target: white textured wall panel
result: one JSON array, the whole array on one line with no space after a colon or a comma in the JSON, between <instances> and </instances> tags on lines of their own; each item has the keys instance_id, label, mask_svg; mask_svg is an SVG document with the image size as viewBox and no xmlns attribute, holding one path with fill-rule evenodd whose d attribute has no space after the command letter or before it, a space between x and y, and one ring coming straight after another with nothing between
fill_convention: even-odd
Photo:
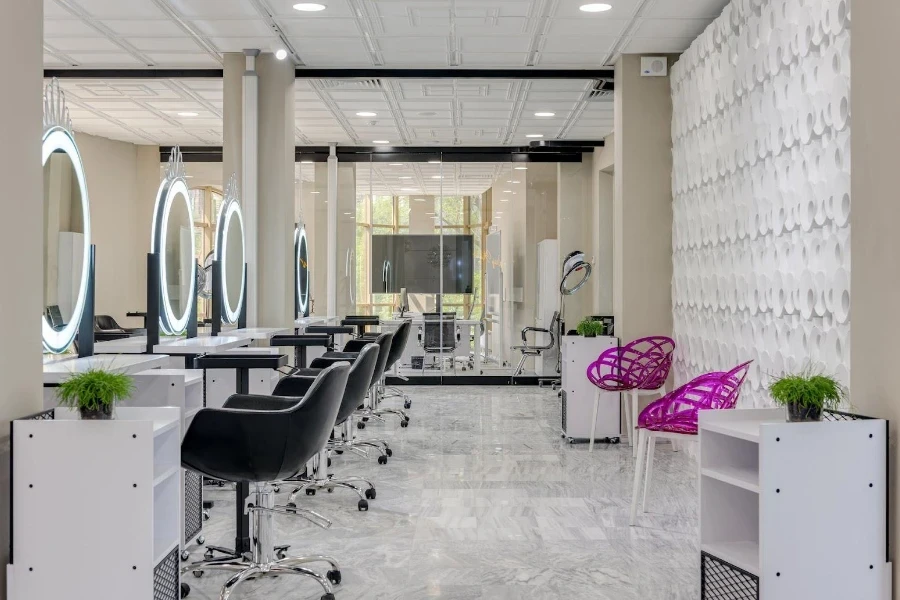
<instances>
[{"instance_id":1,"label":"white textured wall panel","mask_svg":"<svg viewBox=\"0 0 900 600\"><path fill-rule=\"evenodd\" d=\"M849 384L850 288L850 13L848 0L733 0L672 68L673 123L674 271L672 286L676 349L675 374L679 384L702 372L729 368L745 360L755 360L742 396L742 405L766 405L770 377L801 368L809 361Z\"/></svg>"}]
</instances>

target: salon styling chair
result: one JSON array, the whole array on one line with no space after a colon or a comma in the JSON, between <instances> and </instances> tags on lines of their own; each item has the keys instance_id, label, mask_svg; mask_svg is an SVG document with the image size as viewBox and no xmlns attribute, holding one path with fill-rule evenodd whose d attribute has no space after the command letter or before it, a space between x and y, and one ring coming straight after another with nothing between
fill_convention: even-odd
<instances>
[{"instance_id":1,"label":"salon styling chair","mask_svg":"<svg viewBox=\"0 0 900 600\"><path fill-rule=\"evenodd\" d=\"M56 331L60 331L64 329L67 323L63 318L59 305L50 305L45 308L45 316L53 329Z\"/></svg>"},{"instance_id":2,"label":"salon styling chair","mask_svg":"<svg viewBox=\"0 0 900 600\"><path fill-rule=\"evenodd\" d=\"M296 497L302 490L308 495L314 495L318 489L333 492L336 487L354 490L359 497L358 506L359 511L368 510L368 500L375 498L376 493L374 485L369 481L360 477L337 477L326 472L329 462L329 452L334 446L334 442L329 440L307 466L307 473L302 476L282 483L294 486L287 506L294 507ZM333 427L340 429L348 429L353 413L367 395L376 366L380 348L373 343L364 347L350 367L347 383L339 411ZM304 395L317 378L308 376L294 376L281 379L272 394L277 396L299 397ZM379 448L379 444L361 441L356 445ZM365 454L365 452L352 445L349 449ZM360 484L365 484L366 490L361 489Z\"/></svg>"},{"instance_id":3,"label":"salon styling chair","mask_svg":"<svg viewBox=\"0 0 900 600\"><path fill-rule=\"evenodd\" d=\"M128 328L122 327L111 315L98 315L94 317L94 329L95 333L124 333L130 336L141 335L146 335L147 332L145 328Z\"/></svg>"},{"instance_id":4,"label":"salon styling chair","mask_svg":"<svg viewBox=\"0 0 900 600\"><path fill-rule=\"evenodd\" d=\"M385 419L373 411L373 397L379 382L383 376L394 336L394 332L380 333L375 340L354 339L348 342L344 348L355 351L337 352L330 352L313 360L309 369L299 369L296 374L300 376L314 376L322 369L330 365L341 362L353 362L357 360L360 351L366 346L373 343L377 345L379 349L375 370L369 382L366 395L352 415L360 420L356 421L357 429L364 429L367 421L370 417L385 423ZM363 440L353 439L351 426L346 424L341 439L332 439L331 446L339 452L356 447L374 447L380 450L379 464L385 464L392 453L388 443L384 440L367 439ZM408 426L408 417L400 423L404 427Z\"/></svg>"},{"instance_id":5,"label":"salon styling chair","mask_svg":"<svg viewBox=\"0 0 900 600\"><path fill-rule=\"evenodd\" d=\"M560 316L558 311L553 313L549 328L526 327L521 330L522 345L514 346L510 349L520 351L522 354L521 358L511 377L511 383L514 383L517 376L521 375L526 361L529 357L535 357L540 356L546 351L552 350L556 345L559 332ZM539 344L536 336L530 344L527 337L528 333L542 334L546 336L549 335L549 341L545 344Z\"/></svg>"},{"instance_id":6,"label":"salon styling chair","mask_svg":"<svg viewBox=\"0 0 900 600\"><path fill-rule=\"evenodd\" d=\"M374 412L378 414L394 413L406 416L404 412L388 409L380 409L379 405L383 399L391 397L401 397L404 401L404 409L411 409L411 399L397 387L385 385L386 376L400 360L406 347L412 327L412 320L406 319L394 330L394 336L383 375L376 390L378 394L376 399ZM373 339L378 335L370 333L365 335L363 339ZM393 375L408 382L408 378L397 373Z\"/></svg>"},{"instance_id":7,"label":"salon styling chair","mask_svg":"<svg viewBox=\"0 0 900 600\"><path fill-rule=\"evenodd\" d=\"M422 325L419 332L419 343L423 350L424 354L421 371L425 371L425 358L429 355L440 355L440 370L443 371L443 362L445 353L450 355L453 373L457 372L454 354L461 339L460 331L456 322L457 318L456 313L424 313Z\"/></svg>"},{"instance_id":8,"label":"salon styling chair","mask_svg":"<svg viewBox=\"0 0 900 600\"><path fill-rule=\"evenodd\" d=\"M240 558L228 557L197 562L182 567L182 573L190 571L199 576L206 570L237 571L222 588L219 600L227 600L238 585L251 578L298 574L315 579L325 591L320 600L335 600L332 584L340 584L341 574L337 561L327 556L284 557L286 546L276 547L274 540L274 514L301 516L320 526L329 527L330 521L311 511L276 504L272 483L291 478L302 471L309 460L318 454L327 442L338 414L349 375L349 365L334 365L322 371L303 397L279 397L236 394L230 397L221 409L205 408L198 412L188 428L181 446L182 466L203 476L233 482L249 483L252 489L245 506L250 518L251 551ZM330 570L323 575L302 565L317 562L329 563Z\"/></svg>"}]
</instances>

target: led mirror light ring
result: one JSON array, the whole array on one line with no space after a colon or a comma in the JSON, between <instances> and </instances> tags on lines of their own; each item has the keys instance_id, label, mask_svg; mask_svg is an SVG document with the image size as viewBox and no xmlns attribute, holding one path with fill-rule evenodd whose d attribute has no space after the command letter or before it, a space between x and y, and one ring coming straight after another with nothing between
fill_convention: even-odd
<instances>
[{"instance_id":1,"label":"led mirror light ring","mask_svg":"<svg viewBox=\"0 0 900 600\"><path fill-rule=\"evenodd\" d=\"M57 354L64 352L74 340L77 334L86 302L90 264L91 233L90 228L90 207L82 159L73 138L69 132L60 127L52 127L45 132L42 142L42 164L46 165L49 158L54 152L60 150L66 153L71 161L77 178L81 197L84 242L83 246L82 271L78 294L72 316L67 324L59 331L53 329L46 317L42 317L42 338L44 347L50 352Z\"/></svg>"},{"instance_id":2,"label":"led mirror light ring","mask_svg":"<svg viewBox=\"0 0 900 600\"><path fill-rule=\"evenodd\" d=\"M590 277L592 270L592 265L588 262L584 262L578 261L568 269L563 277L560 286L560 293L564 295L572 295L584 286ZM577 284L572 287L567 287L567 282L572 275L583 270L583 275L581 280Z\"/></svg>"},{"instance_id":3,"label":"led mirror light ring","mask_svg":"<svg viewBox=\"0 0 900 600\"><path fill-rule=\"evenodd\" d=\"M221 277L220 278L225 320L229 323L236 323L242 309L246 280L246 270L241 267L241 282L239 298L236 307L231 307L228 291L227 272L227 245L226 238L231 218L236 216L240 228L242 252L242 256L246 261L246 255L244 227L240 205L234 201L229 201L221 206L217 222L215 253L215 259L220 262Z\"/></svg>"},{"instance_id":4,"label":"led mirror light ring","mask_svg":"<svg viewBox=\"0 0 900 600\"><path fill-rule=\"evenodd\" d=\"M160 256L160 285L161 305L160 324L164 334L171 335L178 335L185 331L193 308L196 284L196 275L191 276L188 297L183 315L175 315L171 302L166 292L168 279L166 261L163 255L166 247L168 232L168 219L174 203L179 195L183 198L185 205L191 230L190 240L191 246L191 262L194 263L195 249L192 208L186 184L183 178L179 178L169 181L164 181L158 193L156 206L157 212L153 227L153 243L151 250Z\"/></svg>"},{"instance_id":5,"label":"led mirror light ring","mask_svg":"<svg viewBox=\"0 0 900 600\"><path fill-rule=\"evenodd\" d=\"M308 241L305 226L295 231L296 270L297 294L300 314L304 316L307 312L309 304L309 280L308 257Z\"/></svg>"}]
</instances>

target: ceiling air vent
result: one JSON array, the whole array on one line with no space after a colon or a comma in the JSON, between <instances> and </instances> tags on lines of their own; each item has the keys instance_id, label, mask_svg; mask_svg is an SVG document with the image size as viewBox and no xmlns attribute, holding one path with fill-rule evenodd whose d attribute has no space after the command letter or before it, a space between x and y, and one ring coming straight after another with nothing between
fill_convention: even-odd
<instances>
[{"instance_id":1,"label":"ceiling air vent","mask_svg":"<svg viewBox=\"0 0 900 600\"><path fill-rule=\"evenodd\" d=\"M383 87L380 79L324 79L319 81L320 86L324 89L358 89L379 90Z\"/></svg>"},{"instance_id":2,"label":"ceiling air vent","mask_svg":"<svg viewBox=\"0 0 900 600\"><path fill-rule=\"evenodd\" d=\"M601 79L595 81L591 89L588 93L587 98L588 101L607 101L613 98L614 86L612 80Z\"/></svg>"}]
</instances>

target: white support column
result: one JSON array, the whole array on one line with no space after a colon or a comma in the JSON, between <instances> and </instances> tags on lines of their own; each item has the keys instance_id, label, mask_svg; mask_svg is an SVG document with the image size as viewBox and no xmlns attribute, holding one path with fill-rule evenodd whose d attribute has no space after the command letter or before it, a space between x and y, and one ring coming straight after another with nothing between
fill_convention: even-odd
<instances>
[{"instance_id":1,"label":"white support column","mask_svg":"<svg viewBox=\"0 0 900 600\"><path fill-rule=\"evenodd\" d=\"M4 15L0 22L0 53L8 58L4 62L3 109L0 113L0 129L3 133L3 143L0 147L0 178L4 183L3 203L7 218L0 220L0 255L7 258L0 262L0 305L6 317L3 330L4 349L0 363L0 425L5 433L0 449L0 528L0 559L5 565L8 561L10 460L9 453L9 420L39 411L42 406L41 367L41 338L38 316L43 306L43 264L43 201L41 160L43 39L43 3L34 1L4 3ZM0 569L0 589L6 590L5 569Z\"/></svg>"},{"instance_id":2,"label":"white support column","mask_svg":"<svg viewBox=\"0 0 900 600\"><path fill-rule=\"evenodd\" d=\"M242 205L246 232L246 261L248 266L247 293L247 325L252 328L258 324L258 229L259 225L258 208L258 92L259 84L256 69L256 60L260 50L244 50L246 61L246 69L243 76L242 139L243 156L241 182Z\"/></svg>"},{"instance_id":3,"label":"white support column","mask_svg":"<svg viewBox=\"0 0 900 600\"><path fill-rule=\"evenodd\" d=\"M336 144L331 144L328 162L328 182L327 195L328 199L327 218L327 254L328 258L327 271L327 316L336 316L337 311L338 249L338 163L336 152Z\"/></svg>"}]
</instances>

